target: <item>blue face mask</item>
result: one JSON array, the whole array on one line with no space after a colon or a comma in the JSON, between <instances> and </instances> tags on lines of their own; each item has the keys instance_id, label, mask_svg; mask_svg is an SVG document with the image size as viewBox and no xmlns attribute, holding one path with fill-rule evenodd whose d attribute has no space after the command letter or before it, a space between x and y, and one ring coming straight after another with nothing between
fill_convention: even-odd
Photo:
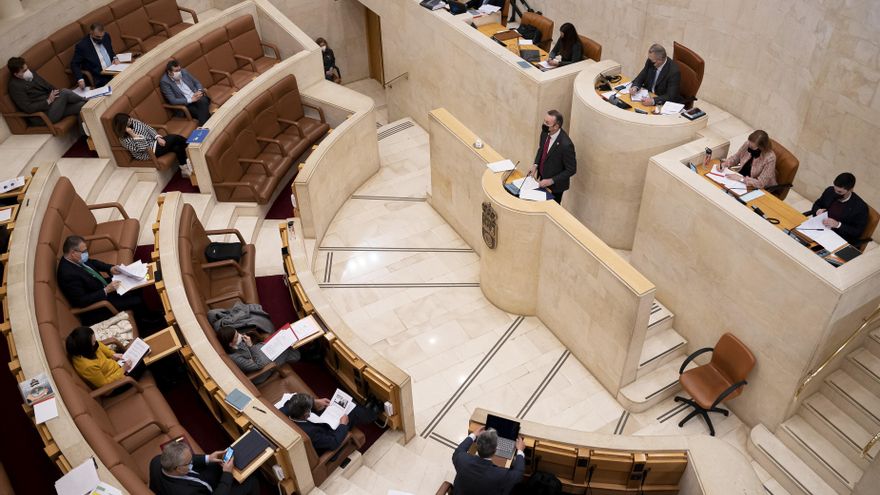
<instances>
[{"instance_id":1,"label":"blue face mask","mask_svg":"<svg viewBox=\"0 0 880 495\"><path fill-rule=\"evenodd\" d=\"M88 261L89 257L88 255L88 251L83 251L81 254L81 259L80 263L83 264L84 264Z\"/></svg>"}]
</instances>

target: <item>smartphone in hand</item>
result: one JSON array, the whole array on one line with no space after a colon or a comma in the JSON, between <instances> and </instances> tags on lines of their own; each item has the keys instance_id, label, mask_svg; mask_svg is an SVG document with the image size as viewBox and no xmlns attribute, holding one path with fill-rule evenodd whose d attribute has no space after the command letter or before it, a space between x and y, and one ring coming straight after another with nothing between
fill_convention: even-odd
<instances>
[{"instance_id":1,"label":"smartphone in hand","mask_svg":"<svg viewBox=\"0 0 880 495\"><path fill-rule=\"evenodd\" d=\"M229 461L233 456L234 452L232 448L230 447L226 449L226 450L223 457L223 462L225 463Z\"/></svg>"}]
</instances>

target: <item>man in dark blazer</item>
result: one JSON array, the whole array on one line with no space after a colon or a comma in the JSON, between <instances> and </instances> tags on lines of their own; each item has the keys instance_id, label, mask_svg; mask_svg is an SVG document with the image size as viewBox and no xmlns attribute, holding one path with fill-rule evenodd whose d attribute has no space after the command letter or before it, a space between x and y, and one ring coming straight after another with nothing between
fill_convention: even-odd
<instances>
[{"instance_id":1,"label":"man in dark blazer","mask_svg":"<svg viewBox=\"0 0 880 495\"><path fill-rule=\"evenodd\" d=\"M823 225L830 228L848 242L857 246L868 221L868 208L866 203L853 191L856 179L852 173L842 173L835 178L832 186L827 187L821 196L814 203L808 214L813 216L821 214L827 211L829 217L823 221Z\"/></svg>"},{"instance_id":2,"label":"man in dark blazer","mask_svg":"<svg viewBox=\"0 0 880 495\"><path fill-rule=\"evenodd\" d=\"M194 455L187 444L183 442L171 442L164 447L161 454L151 460L149 468L149 489L158 495L258 495L260 491L258 482L252 475L241 484L236 483L232 475L233 459L223 462L224 450L218 451L208 455Z\"/></svg>"},{"instance_id":3,"label":"man in dark blazer","mask_svg":"<svg viewBox=\"0 0 880 495\"><path fill-rule=\"evenodd\" d=\"M563 115L556 110L550 110L545 116L539 141L539 145L534 162L528 174L538 180L541 187L550 189L557 203L561 203L563 192L569 189L571 177L576 174L577 163L574 144L562 128L563 122Z\"/></svg>"},{"instance_id":4,"label":"man in dark blazer","mask_svg":"<svg viewBox=\"0 0 880 495\"><path fill-rule=\"evenodd\" d=\"M103 24L93 22L90 26L90 32L76 44L73 57L71 61L71 70L80 88L85 88L86 84L83 74L83 70L88 71L92 76L95 86L100 87L106 85L113 77L101 74L104 68L112 64L118 64L119 61L113 49L110 35L106 33Z\"/></svg>"},{"instance_id":5,"label":"man in dark blazer","mask_svg":"<svg viewBox=\"0 0 880 495\"><path fill-rule=\"evenodd\" d=\"M57 89L50 83L28 68L25 60L20 57L11 57L6 64L11 76L8 83L8 93L14 104L21 112L30 113L45 112L51 122L56 123L70 115L78 115L86 100L68 89ZM29 117L27 125L44 125L43 121L37 117Z\"/></svg>"},{"instance_id":6,"label":"man in dark blazer","mask_svg":"<svg viewBox=\"0 0 880 495\"><path fill-rule=\"evenodd\" d=\"M456 471L453 492L456 495L507 495L522 478L525 466L524 451L524 442L521 437L516 440L516 453L509 469L504 469L493 464L491 459L497 448L498 436L494 430L485 430L481 427L476 432L472 433L461 442L452 455L452 461ZM475 441L477 445L477 456L468 453L469 448Z\"/></svg>"},{"instance_id":7,"label":"man in dark blazer","mask_svg":"<svg viewBox=\"0 0 880 495\"><path fill-rule=\"evenodd\" d=\"M182 68L177 60L173 59L167 63L165 72L160 80L160 89L165 99L169 104L186 106L192 117L196 119L199 126L203 126L210 116L210 100L202 84L186 70Z\"/></svg>"},{"instance_id":8,"label":"man in dark blazer","mask_svg":"<svg viewBox=\"0 0 880 495\"><path fill-rule=\"evenodd\" d=\"M117 266L113 266L96 259L89 259L87 245L81 236L71 235L65 241L62 248L63 254L57 269L57 284L72 307L83 308L103 300L109 301L118 311L132 310L137 324L142 334L162 326L162 318L151 313L144 304L138 291L130 291L123 295L116 294L116 290L120 285L118 281L107 280L103 274L117 275L120 271ZM104 308L79 315L82 323L88 325L102 321L112 316Z\"/></svg>"},{"instance_id":9,"label":"man in dark blazer","mask_svg":"<svg viewBox=\"0 0 880 495\"><path fill-rule=\"evenodd\" d=\"M377 419L377 411L356 405L349 415L343 415L338 426L335 430L325 423L312 423L308 419L312 412L321 413L330 403L330 399L325 398L317 399L308 394L302 393L297 393L282 406L281 412L289 417L306 433L318 455L330 451L334 451L340 447L353 426L370 423ZM355 444L359 447L363 445L365 438L359 431L351 431Z\"/></svg>"},{"instance_id":10,"label":"man in dark blazer","mask_svg":"<svg viewBox=\"0 0 880 495\"><path fill-rule=\"evenodd\" d=\"M648 56L643 69L632 82L631 88L646 88L657 97L648 97L642 102L647 105L659 105L667 101L679 103L684 102L680 94L681 74L677 65L672 59L667 56L665 48L658 44L653 44L649 49Z\"/></svg>"}]
</instances>

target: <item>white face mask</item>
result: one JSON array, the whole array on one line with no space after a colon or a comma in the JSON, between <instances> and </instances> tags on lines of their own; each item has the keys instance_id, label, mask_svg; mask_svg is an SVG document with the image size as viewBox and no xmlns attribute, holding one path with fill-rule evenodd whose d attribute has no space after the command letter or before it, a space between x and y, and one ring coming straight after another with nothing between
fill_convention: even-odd
<instances>
[{"instance_id":1,"label":"white face mask","mask_svg":"<svg viewBox=\"0 0 880 495\"><path fill-rule=\"evenodd\" d=\"M326 45L322 45L321 48L322 52L326 52L327 48L327 46Z\"/></svg>"},{"instance_id":2,"label":"white face mask","mask_svg":"<svg viewBox=\"0 0 880 495\"><path fill-rule=\"evenodd\" d=\"M33 74L31 70L29 69L28 68L21 76L23 80L29 81L33 80Z\"/></svg>"},{"instance_id":3,"label":"white face mask","mask_svg":"<svg viewBox=\"0 0 880 495\"><path fill-rule=\"evenodd\" d=\"M172 79L175 81L180 81L182 76L181 73L182 72L172 72Z\"/></svg>"}]
</instances>

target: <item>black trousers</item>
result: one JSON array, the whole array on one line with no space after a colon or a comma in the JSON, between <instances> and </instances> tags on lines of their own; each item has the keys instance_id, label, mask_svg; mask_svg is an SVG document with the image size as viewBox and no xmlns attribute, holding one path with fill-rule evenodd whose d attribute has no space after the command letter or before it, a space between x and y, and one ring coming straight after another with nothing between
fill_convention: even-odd
<instances>
[{"instance_id":1,"label":"black trousers","mask_svg":"<svg viewBox=\"0 0 880 495\"><path fill-rule=\"evenodd\" d=\"M197 101L186 105L192 117L197 120L199 126L203 126L210 117L209 107L210 105L210 99L206 96L204 96Z\"/></svg>"},{"instance_id":2,"label":"black trousers","mask_svg":"<svg viewBox=\"0 0 880 495\"><path fill-rule=\"evenodd\" d=\"M561 204L562 199L564 191L559 191L561 192L552 192L552 193L554 197L554 201L555 201L559 204Z\"/></svg>"},{"instance_id":3,"label":"black trousers","mask_svg":"<svg viewBox=\"0 0 880 495\"><path fill-rule=\"evenodd\" d=\"M185 164L187 159L186 150L187 145L186 140L182 135L170 134L164 137L165 145L157 144L155 153L156 157L160 157L168 153L174 153L176 156L179 164Z\"/></svg>"}]
</instances>

